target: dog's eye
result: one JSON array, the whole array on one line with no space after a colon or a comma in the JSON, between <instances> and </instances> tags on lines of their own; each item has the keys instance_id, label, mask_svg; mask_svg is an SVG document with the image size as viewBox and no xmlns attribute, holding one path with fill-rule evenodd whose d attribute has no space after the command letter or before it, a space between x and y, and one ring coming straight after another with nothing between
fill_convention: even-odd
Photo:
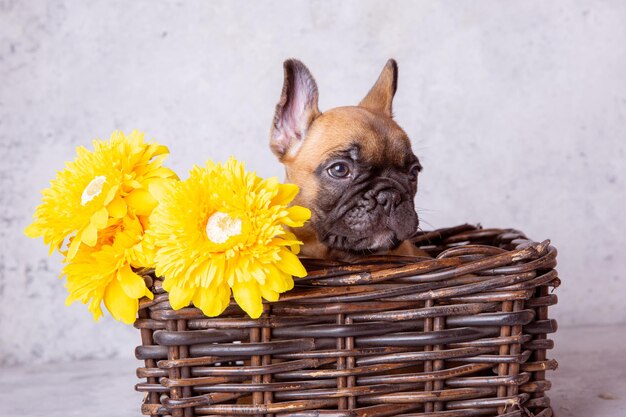
<instances>
[{"instance_id":1,"label":"dog's eye","mask_svg":"<svg viewBox=\"0 0 626 417\"><path fill-rule=\"evenodd\" d=\"M327 170L328 174L332 177L337 178L343 178L347 177L350 173L350 169L348 165L347 164L342 162L338 162L330 166Z\"/></svg>"},{"instance_id":2,"label":"dog's eye","mask_svg":"<svg viewBox=\"0 0 626 417\"><path fill-rule=\"evenodd\" d=\"M410 169L409 172L409 176L410 176L412 180L416 180L418 175L421 170L421 166L418 164L413 164Z\"/></svg>"}]
</instances>

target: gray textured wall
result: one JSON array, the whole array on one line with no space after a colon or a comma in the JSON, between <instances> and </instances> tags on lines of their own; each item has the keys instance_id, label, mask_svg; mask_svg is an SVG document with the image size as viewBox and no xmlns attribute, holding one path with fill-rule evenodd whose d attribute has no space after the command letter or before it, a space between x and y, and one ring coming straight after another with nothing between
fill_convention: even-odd
<instances>
[{"instance_id":1,"label":"gray textured wall","mask_svg":"<svg viewBox=\"0 0 626 417\"><path fill-rule=\"evenodd\" d=\"M282 83L282 59L299 56L308 65L319 82L321 109L357 102L374 81L387 58L395 56L401 69L395 105L396 118L409 134L425 167L417 202L426 228L478 221L486 226L517 227L536 239L551 238L560 251L560 271L564 284L558 291L560 303L553 313L562 325L626 322L625 284L626 78L626 2L616 1L435 2L313 1L26 1L0 0L0 228L0 364L131 355L139 337L133 329L106 318L96 325L83 305L64 307L65 289L57 278L61 259L49 256L41 241L32 241L22 236L42 190L66 160L73 159L75 146L89 144L93 137L106 138L115 129L140 129L171 148L170 165L184 177L191 164L237 156L263 176L282 175L266 144L269 125Z\"/></svg>"}]
</instances>

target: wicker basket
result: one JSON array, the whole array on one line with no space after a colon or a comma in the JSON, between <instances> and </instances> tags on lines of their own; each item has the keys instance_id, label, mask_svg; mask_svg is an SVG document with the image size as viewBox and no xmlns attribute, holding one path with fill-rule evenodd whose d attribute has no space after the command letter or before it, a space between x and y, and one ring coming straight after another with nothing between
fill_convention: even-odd
<instances>
[{"instance_id":1,"label":"wicker basket","mask_svg":"<svg viewBox=\"0 0 626 417\"><path fill-rule=\"evenodd\" d=\"M544 374L558 365L545 354L554 344L546 335L556 330L556 322L548 318L548 307L558 301L549 288L560 285L556 270L556 251L547 241L537 244L516 230L482 229L466 225L418 235L414 242L435 258L418 260L404 257L369 257L356 264L303 259L310 276L297 281L296 287L275 303L266 304L262 318L252 320L232 304L220 318L207 318L195 307L173 311L158 279L151 282L156 294L155 301L143 300L136 326L141 331L142 345L136 348L136 357L146 364L137 370L138 377L146 380L135 387L146 394L141 412L153 416L257 415L274 416L390 416L394 415L432 417L498 416L553 416L545 391L551 387Z\"/></svg>"}]
</instances>

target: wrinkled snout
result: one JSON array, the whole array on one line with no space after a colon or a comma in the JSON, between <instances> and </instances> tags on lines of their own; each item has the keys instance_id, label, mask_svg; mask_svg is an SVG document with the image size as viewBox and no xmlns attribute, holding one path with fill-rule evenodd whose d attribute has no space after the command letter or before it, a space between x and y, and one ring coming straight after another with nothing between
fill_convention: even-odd
<instances>
[{"instance_id":1,"label":"wrinkled snout","mask_svg":"<svg viewBox=\"0 0 626 417\"><path fill-rule=\"evenodd\" d=\"M318 231L321 242L330 247L353 252L367 251L388 250L396 248L405 240L413 236L417 230L419 222L414 206L412 190L397 181L386 180L373 184L362 194L349 194L343 197L345 201L340 202L330 213Z\"/></svg>"},{"instance_id":2,"label":"wrinkled snout","mask_svg":"<svg viewBox=\"0 0 626 417\"><path fill-rule=\"evenodd\" d=\"M392 189L386 189L381 191L376 194L375 199L379 206L381 206L383 210L386 215L390 215L395 208L402 202L402 198L398 190Z\"/></svg>"}]
</instances>

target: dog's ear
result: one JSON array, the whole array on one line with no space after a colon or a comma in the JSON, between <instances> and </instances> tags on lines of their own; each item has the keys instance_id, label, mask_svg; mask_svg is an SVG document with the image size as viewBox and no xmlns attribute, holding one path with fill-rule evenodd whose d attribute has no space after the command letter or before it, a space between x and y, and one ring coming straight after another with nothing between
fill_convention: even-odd
<instances>
[{"instance_id":1,"label":"dog's ear","mask_svg":"<svg viewBox=\"0 0 626 417\"><path fill-rule=\"evenodd\" d=\"M392 103L396 90L397 86L398 70L396 61L392 59L389 59L376 82L365 97L358 105L373 111L382 113L392 118Z\"/></svg>"},{"instance_id":2,"label":"dog's ear","mask_svg":"<svg viewBox=\"0 0 626 417\"><path fill-rule=\"evenodd\" d=\"M270 135L270 146L274 154L282 161L286 156L295 154L299 148L311 123L320 113L318 107L318 91L316 82L307 67L301 62L293 58L284 62L284 82L280 100L277 105Z\"/></svg>"}]
</instances>

